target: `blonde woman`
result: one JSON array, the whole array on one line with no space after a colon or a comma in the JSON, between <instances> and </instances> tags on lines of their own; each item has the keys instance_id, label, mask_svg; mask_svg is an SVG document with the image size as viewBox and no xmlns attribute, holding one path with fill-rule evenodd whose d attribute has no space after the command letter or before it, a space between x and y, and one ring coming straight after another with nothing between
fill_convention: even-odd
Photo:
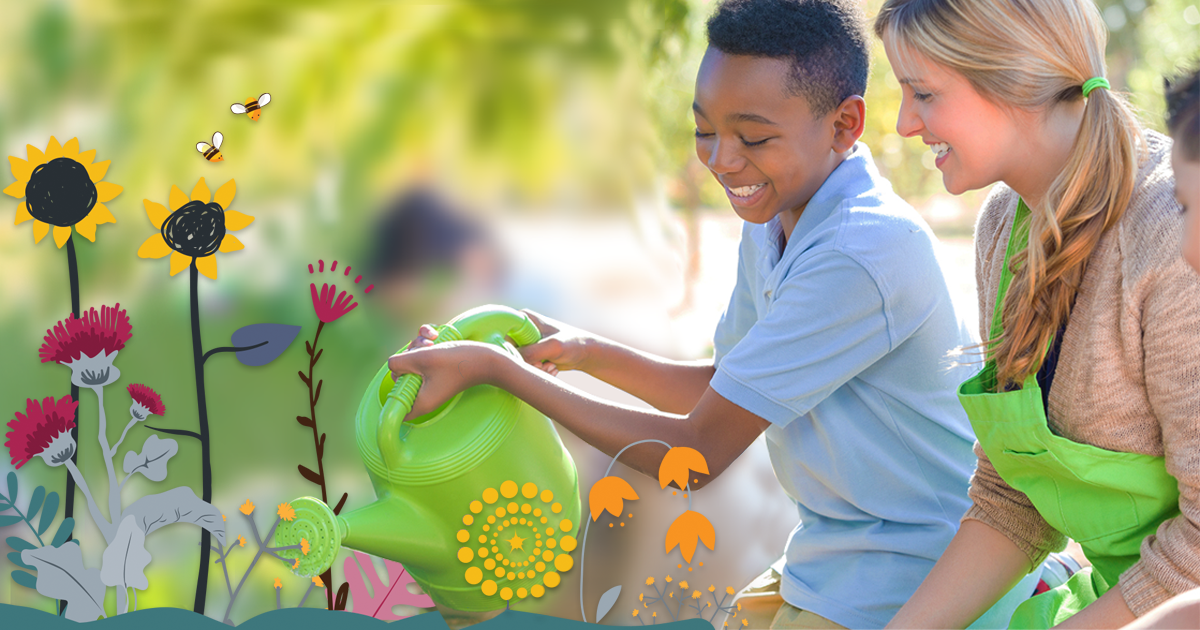
<instances>
[{"instance_id":1,"label":"blonde woman","mask_svg":"<svg viewBox=\"0 0 1200 630\"><path fill-rule=\"evenodd\" d=\"M997 183L981 213L976 230L977 274L985 367L958 389L976 434L978 463L969 494L973 502L955 538L922 585L891 622L892 627L965 627L1069 536L1080 543L1092 565L1056 589L1029 599L1014 615L1011 627L1120 627L1176 594L1200 585L1200 280L1179 256L1180 209L1174 198L1168 137L1142 129L1123 99L1105 81L1104 49L1108 33L1092 0L887 0L874 24L904 92L897 128L904 137L920 136L931 148L947 189L956 194Z\"/></svg>"}]
</instances>

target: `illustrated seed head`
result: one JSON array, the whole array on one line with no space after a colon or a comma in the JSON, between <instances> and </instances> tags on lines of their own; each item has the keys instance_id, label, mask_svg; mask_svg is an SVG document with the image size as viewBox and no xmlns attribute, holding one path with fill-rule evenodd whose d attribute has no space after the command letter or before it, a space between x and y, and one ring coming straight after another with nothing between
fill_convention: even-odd
<instances>
[{"instance_id":1,"label":"illustrated seed head","mask_svg":"<svg viewBox=\"0 0 1200 630\"><path fill-rule=\"evenodd\" d=\"M161 227L162 237L170 248L187 256L194 257L205 257L217 252L226 234L224 209L217 203L206 203L199 201L190 201L170 215Z\"/></svg>"},{"instance_id":2,"label":"illustrated seed head","mask_svg":"<svg viewBox=\"0 0 1200 630\"><path fill-rule=\"evenodd\" d=\"M38 166L32 173L26 188L26 201L29 213L36 219L51 225L62 227L72 226L88 216L98 200L97 188L83 165L70 158L60 157Z\"/></svg>"}]
</instances>

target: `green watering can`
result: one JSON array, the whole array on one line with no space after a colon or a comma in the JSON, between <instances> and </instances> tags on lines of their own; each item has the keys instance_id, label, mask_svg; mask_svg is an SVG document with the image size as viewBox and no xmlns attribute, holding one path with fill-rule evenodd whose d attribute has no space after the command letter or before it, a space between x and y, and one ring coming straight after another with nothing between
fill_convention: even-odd
<instances>
[{"instance_id":1,"label":"green watering can","mask_svg":"<svg viewBox=\"0 0 1200 630\"><path fill-rule=\"evenodd\" d=\"M560 583L562 573L573 568L581 510L576 467L549 418L502 389L481 385L462 391L433 412L405 422L422 382L419 376L408 374L393 382L386 362L369 384L356 413L355 434L358 448L378 498L374 503L338 516L321 500L307 496L291 502L296 519L278 524L275 546L300 545L308 550L289 550L279 554L299 561L293 572L309 578L330 569L342 546L400 562L429 596L440 606L467 611L487 611L505 607L507 601L540 597ZM517 351L506 337L520 346L540 340L539 332L528 316L507 307L490 305L470 310L440 328L437 343L463 339L495 344L516 355Z\"/></svg>"}]
</instances>

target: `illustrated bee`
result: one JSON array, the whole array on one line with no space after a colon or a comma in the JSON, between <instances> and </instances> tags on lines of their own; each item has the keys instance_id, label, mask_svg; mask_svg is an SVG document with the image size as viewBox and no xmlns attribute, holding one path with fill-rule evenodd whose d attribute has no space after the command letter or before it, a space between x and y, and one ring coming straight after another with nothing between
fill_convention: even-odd
<instances>
[{"instance_id":1,"label":"illustrated bee","mask_svg":"<svg viewBox=\"0 0 1200 630\"><path fill-rule=\"evenodd\" d=\"M270 101L271 97L269 93L263 93L256 99L248 99L244 105L240 103L235 103L231 105L231 111L236 114L247 114L251 120L258 120L261 114L261 108L265 107Z\"/></svg>"},{"instance_id":2,"label":"illustrated bee","mask_svg":"<svg viewBox=\"0 0 1200 630\"><path fill-rule=\"evenodd\" d=\"M219 149L223 141L223 135L220 131L213 133L212 143L211 145L205 142L200 142L196 144L197 151L203 154L204 158L212 162L220 162L224 159Z\"/></svg>"}]
</instances>

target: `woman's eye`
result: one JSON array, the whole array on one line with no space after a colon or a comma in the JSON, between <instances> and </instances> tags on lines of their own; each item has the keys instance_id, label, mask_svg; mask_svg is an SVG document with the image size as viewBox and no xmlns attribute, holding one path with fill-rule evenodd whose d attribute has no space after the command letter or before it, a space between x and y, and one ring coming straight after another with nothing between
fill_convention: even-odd
<instances>
[{"instance_id":1,"label":"woman's eye","mask_svg":"<svg viewBox=\"0 0 1200 630\"><path fill-rule=\"evenodd\" d=\"M922 102L925 102L931 99L932 95L928 93L924 93L914 92L913 95L915 100Z\"/></svg>"}]
</instances>

